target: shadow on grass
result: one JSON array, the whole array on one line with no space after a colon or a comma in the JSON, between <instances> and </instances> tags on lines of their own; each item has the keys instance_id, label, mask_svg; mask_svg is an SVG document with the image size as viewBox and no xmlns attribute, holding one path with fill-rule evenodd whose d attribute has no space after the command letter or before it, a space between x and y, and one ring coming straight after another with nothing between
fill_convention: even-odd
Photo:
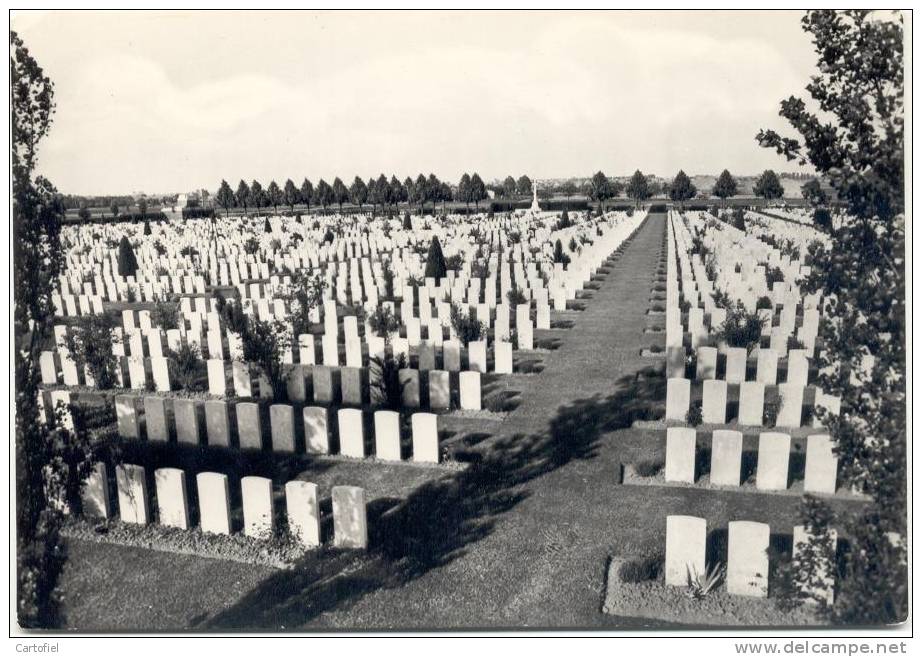
<instances>
[{"instance_id":1,"label":"shadow on grass","mask_svg":"<svg viewBox=\"0 0 922 657\"><path fill-rule=\"evenodd\" d=\"M573 461L594 458L604 434L628 427L636 420L661 417L665 390L664 379L652 367L619 379L615 393L606 397L598 395L562 407L543 432L527 435L516 434L484 441L478 450L483 456L455 475L422 485L399 504L390 499L384 509L370 508L368 518L370 545L368 551L343 551L325 545L304 558L292 571L275 573L225 611L196 625L196 629L297 628L326 612L347 610L365 595L379 589L396 589L466 554L475 543L492 533L500 516L512 511L529 496L528 483ZM469 622L475 626L479 620L470 617Z\"/></svg>"}]
</instances>

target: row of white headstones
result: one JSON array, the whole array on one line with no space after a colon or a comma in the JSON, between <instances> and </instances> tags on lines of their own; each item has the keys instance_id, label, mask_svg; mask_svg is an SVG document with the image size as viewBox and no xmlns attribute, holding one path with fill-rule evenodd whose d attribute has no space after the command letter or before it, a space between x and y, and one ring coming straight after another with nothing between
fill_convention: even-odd
<instances>
[{"instance_id":1,"label":"row of white headstones","mask_svg":"<svg viewBox=\"0 0 922 657\"><path fill-rule=\"evenodd\" d=\"M148 489L147 471L142 465L120 464L115 467L117 514L122 522L146 526L154 521L163 526L187 530L194 528L190 512L188 484L185 471L177 468L159 468L154 471L155 492L152 498ZM321 507L318 484L293 479L284 485L285 509L288 529L305 549L321 545ZM365 549L368 543L366 490L353 486L333 486L332 490L333 542L335 547ZM198 502L198 526L201 532L228 535L232 534L230 480L227 474L206 471L197 473L194 478ZM257 476L245 476L240 479L244 535L261 540L270 538L276 529L276 515L273 499L273 483L271 479ZM97 463L87 479L82 492L83 513L90 517L106 519L114 517L108 469L104 463Z\"/></svg>"},{"instance_id":2,"label":"row of white headstones","mask_svg":"<svg viewBox=\"0 0 922 657\"><path fill-rule=\"evenodd\" d=\"M810 271L803 262L783 256L777 249L759 240L760 230L746 233L691 212L684 217L671 211L668 224L666 328L667 334L667 422L685 424L691 401L691 380L685 378L686 358L684 335L687 331L696 363L695 380L701 382L703 424L726 425L728 385L739 386L739 425L761 427L768 386L776 386L779 402L776 427L801 428L805 389L809 382L809 360L814 352L819 325L821 300L818 295L802 295L795 281ZM729 523L725 589L731 594L761 597L768 596L770 527L763 522L733 521ZM665 580L668 585L684 587L706 574L706 519L689 516L667 516ZM752 311L760 297L769 297L773 308L758 311L766 321L761 334L769 337L770 348L755 348L755 380L746 381L750 355L746 350L716 343L714 335L727 316L714 302L715 289ZM767 430L759 433L755 488L765 492L788 490L790 483L791 434ZM737 487L741 485L743 433L735 430L716 428L711 432L710 485ZM825 434L807 435L804 492L835 495L838 464L830 437ZM667 427L664 479L668 482L695 484L698 432L690 426ZM800 243L800 254L806 253L806 241L814 237L814 229L776 221L776 233ZM702 241L712 255L716 279L711 281L699 253L691 253L693 229L703 229ZM820 578L824 585L813 593L832 601L834 587L833 568L829 562ZM814 388L813 404L837 414L840 400ZM767 286L763 262L782 270L786 282ZM808 538L803 526L794 527L793 552L800 551ZM778 358L787 360L787 381L778 384ZM680 297L691 304L685 326L681 322ZM805 348L788 350L788 338L795 335ZM718 379L718 354L725 356L724 379ZM831 529L827 535L834 549L837 534ZM779 325L773 327L777 306L781 306ZM813 427L823 426L814 417ZM800 327L796 320L802 308Z\"/></svg>"},{"instance_id":3,"label":"row of white headstones","mask_svg":"<svg viewBox=\"0 0 922 657\"><path fill-rule=\"evenodd\" d=\"M140 398L130 395L117 395L115 401L118 433L121 438L166 443L174 436L178 444L205 445L213 447L260 450L264 447L263 414L260 404L253 402L240 402L233 404L220 400L199 401L147 396ZM332 454L333 438L338 438L338 455L361 459L371 456L366 447L364 419L370 415L373 419L371 436L374 446L374 457L379 461L402 461L402 412L387 410L366 411L356 408L331 409L324 406L306 406L299 408L289 404L269 404L268 409L270 442L273 453L294 453L302 450L309 454ZM424 412L412 412L410 416L412 460L418 463L438 463L440 459L437 414ZM329 419L333 412L336 416L335 430ZM200 421L199 407L203 411L204 427ZM303 448L297 444L303 435ZM231 409L235 419L231 420Z\"/></svg>"}]
</instances>

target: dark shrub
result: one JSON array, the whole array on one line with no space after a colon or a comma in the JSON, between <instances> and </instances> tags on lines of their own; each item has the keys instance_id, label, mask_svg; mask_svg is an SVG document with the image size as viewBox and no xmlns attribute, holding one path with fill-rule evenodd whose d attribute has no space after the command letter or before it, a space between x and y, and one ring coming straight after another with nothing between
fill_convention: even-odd
<instances>
[{"instance_id":1,"label":"dark shrub","mask_svg":"<svg viewBox=\"0 0 922 657\"><path fill-rule=\"evenodd\" d=\"M486 329L483 323L479 321L471 315L469 308L465 307L461 307L456 304L452 304L451 309L451 320L452 326L460 341L464 344L480 340L485 335Z\"/></svg>"},{"instance_id":2,"label":"dark shrub","mask_svg":"<svg viewBox=\"0 0 922 657\"><path fill-rule=\"evenodd\" d=\"M523 291L517 286L514 285L507 293L507 300L509 305L513 307L522 304L529 302Z\"/></svg>"},{"instance_id":3,"label":"dark shrub","mask_svg":"<svg viewBox=\"0 0 922 657\"><path fill-rule=\"evenodd\" d=\"M151 313L151 318L153 325L158 326L165 330L175 329L179 328L179 311L177 306L173 303L165 301L158 301Z\"/></svg>"},{"instance_id":4,"label":"dark shrub","mask_svg":"<svg viewBox=\"0 0 922 657\"><path fill-rule=\"evenodd\" d=\"M113 339L111 331L114 326L111 316L103 314L101 315L87 315L79 317L76 323L68 333L65 340L70 355L80 369L87 367L98 389L110 389L116 384L116 360L112 350Z\"/></svg>"},{"instance_id":5,"label":"dark shrub","mask_svg":"<svg viewBox=\"0 0 922 657\"><path fill-rule=\"evenodd\" d=\"M703 421L702 408L700 403L696 402L691 405L686 416L686 423L690 426L699 426Z\"/></svg>"},{"instance_id":6,"label":"dark shrub","mask_svg":"<svg viewBox=\"0 0 922 657\"><path fill-rule=\"evenodd\" d=\"M433 235L429 248L427 256L425 272L425 277L430 277L438 280L446 276L447 268L446 262L438 238Z\"/></svg>"},{"instance_id":7,"label":"dark shrub","mask_svg":"<svg viewBox=\"0 0 922 657\"><path fill-rule=\"evenodd\" d=\"M373 399L377 401L384 407L390 410L401 410L403 403L403 384L399 377L399 371L408 367L406 356L402 353L395 358L392 353L386 352L384 357L377 356L371 357L371 368L372 372L371 385Z\"/></svg>"},{"instance_id":8,"label":"dark shrub","mask_svg":"<svg viewBox=\"0 0 922 657\"><path fill-rule=\"evenodd\" d=\"M118 264L118 272L120 276L126 277L135 275L138 268L138 264L133 249L126 236L123 235L119 243Z\"/></svg>"},{"instance_id":9,"label":"dark shrub","mask_svg":"<svg viewBox=\"0 0 922 657\"><path fill-rule=\"evenodd\" d=\"M816 226L822 229L829 229L832 224L832 216L828 209L824 208L817 208L814 212L813 220Z\"/></svg>"},{"instance_id":10,"label":"dark shrub","mask_svg":"<svg viewBox=\"0 0 922 657\"><path fill-rule=\"evenodd\" d=\"M717 330L717 338L726 342L730 347L739 348L745 348L749 351L760 343L762 328L765 321L759 316L757 311L750 313L741 303L737 303L735 307L728 309L726 320Z\"/></svg>"},{"instance_id":11,"label":"dark shrub","mask_svg":"<svg viewBox=\"0 0 922 657\"><path fill-rule=\"evenodd\" d=\"M207 386L207 372L205 364L201 357L200 351L188 343L183 342L177 351L167 350L169 361L171 379L178 389L192 392L205 390Z\"/></svg>"}]
</instances>

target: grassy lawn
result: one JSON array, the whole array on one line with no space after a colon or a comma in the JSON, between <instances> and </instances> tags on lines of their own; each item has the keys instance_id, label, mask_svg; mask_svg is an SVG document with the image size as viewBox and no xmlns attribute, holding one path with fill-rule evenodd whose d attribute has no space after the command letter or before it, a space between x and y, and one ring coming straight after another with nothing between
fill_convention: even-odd
<instances>
[{"instance_id":1,"label":"grassy lawn","mask_svg":"<svg viewBox=\"0 0 922 657\"><path fill-rule=\"evenodd\" d=\"M65 628L83 631L127 631L145 628L164 630L191 628L205 617L229 607L241 596L272 573L271 569L252 565L127 547L72 540L68 542L68 560L62 579L62 589L65 599Z\"/></svg>"}]
</instances>

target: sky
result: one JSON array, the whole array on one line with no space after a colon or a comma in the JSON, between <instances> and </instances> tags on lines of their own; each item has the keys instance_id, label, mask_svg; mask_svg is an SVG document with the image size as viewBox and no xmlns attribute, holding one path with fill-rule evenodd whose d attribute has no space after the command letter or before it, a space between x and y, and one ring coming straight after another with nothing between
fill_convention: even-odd
<instances>
[{"instance_id":1,"label":"sky","mask_svg":"<svg viewBox=\"0 0 922 657\"><path fill-rule=\"evenodd\" d=\"M801 95L816 67L813 47L796 11L598 12L78 12L14 12L11 23L55 85L56 112L50 134L40 146L38 169L66 194L164 193L216 188L222 179L276 181L342 177L348 185L355 176L434 174L455 183L464 171L479 173L484 180L526 174L535 179L590 175L599 169L611 176L630 175L636 168L670 178L680 168L690 174L718 173L725 168L738 175L798 169L754 141L759 128L788 129L778 114L781 99Z\"/></svg>"}]
</instances>

